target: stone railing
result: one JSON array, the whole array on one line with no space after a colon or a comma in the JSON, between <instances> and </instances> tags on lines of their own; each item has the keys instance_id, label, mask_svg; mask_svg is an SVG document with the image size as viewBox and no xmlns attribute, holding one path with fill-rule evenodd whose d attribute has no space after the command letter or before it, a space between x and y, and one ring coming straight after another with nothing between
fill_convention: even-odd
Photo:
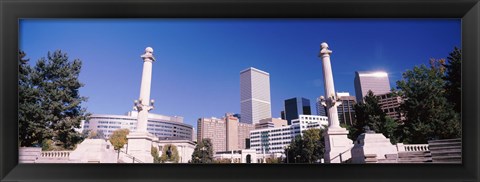
<instances>
[{"instance_id":1,"label":"stone railing","mask_svg":"<svg viewBox=\"0 0 480 182\"><path fill-rule=\"evenodd\" d=\"M144 162L133 156L129 154L128 154L122 150L120 150L120 155L119 157L123 162L130 163L131 160L131 163L144 163ZM128 159L128 160L126 159L127 157ZM117 149L116 151L118 151Z\"/></svg>"},{"instance_id":2,"label":"stone railing","mask_svg":"<svg viewBox=\"0 0 480 182\"><path fill-rule=\"evenodd\" d=\"M410 152L421 151L429 151L429 145L427 144L408 144L398 143L397 146L397 150L400 152L407 152L412 151Z\"/></svg>"},{"instance_id":3,"label":"stone railing","mask_svg":"<svg viewBox=\"0 0 480 182\"><path fill-rule=\"evenodd\" d=\"M341 153L340 153L337 155L332 157L330 160L331 161L336 160L334 159L339 158L340 163L343 163L348 160L351 159L352 153L351 155L351 151L353 147L350 147L350 148Z\"/></svg>"},{"instance_id":4,"label":"stone railing","mask_svg":"<svg viewBox=\"0 0 480 182\"><path fill-rule=\"evenodd\" d=\"M42 151L41 156L43 158L68 158L70 154L73 151Z\"/></svg>"}]
</instances>

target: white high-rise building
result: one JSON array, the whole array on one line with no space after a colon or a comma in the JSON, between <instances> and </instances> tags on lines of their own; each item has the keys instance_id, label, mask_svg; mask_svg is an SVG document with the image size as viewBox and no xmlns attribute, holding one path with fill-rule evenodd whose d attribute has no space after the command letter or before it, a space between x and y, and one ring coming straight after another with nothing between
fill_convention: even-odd
<instances>
[{"instance_id":1,"label":"white high-rise building","mask_svg":"<svg viewBox=\"0 0 480 182\"><path fill-rule=\"evenodd\" d=\"M357 71L355 75L354 83L355 85L355 91L357 102L363 102L363 98L367 95L368 91L370 90L376 95L384 94L390 92L390 84L388 76L388 73L382 71L370 72Z\"/></svg>"},{"instance_id":2,"label":"white high-rise building","mask_svg":"<svg viewBox=\"0 0 480 182\"><path fill-rule=\"evenodd\" d=\"M284 153L285 149L297 135L303 136L303 131L314 128L319 129L323 128L328 125L328 118L324 116L310 115L299 115L297 119L293 119L291 125L285 125L277 127L265 127L256 129L250 131L250 148L256 151L257 155L258 154Z\"/></svg>"},{"instance_id":3,"label":"white high-rise building","mask_svg":"<svg viewBox=\"0 0 480 182\"><path fill-rule=\"evenodd\" d=\"M241 114L241 122L246 123L254 124L258 123L262 119L271 118L270 85L270 80L269 73L252 67L247 69L240 72L240 92Z\"/></svg>"}]
</instances>

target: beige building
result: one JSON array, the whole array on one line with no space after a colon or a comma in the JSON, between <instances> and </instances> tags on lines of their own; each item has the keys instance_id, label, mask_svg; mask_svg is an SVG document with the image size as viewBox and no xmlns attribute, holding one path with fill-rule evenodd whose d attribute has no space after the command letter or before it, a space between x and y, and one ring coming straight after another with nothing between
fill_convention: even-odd
<instances>
[{"instance_id":1,"label":"beige building","mask_svg":"<svg viewBox=\"0 0 480 182\"><path fill-rule=\"evenodd\" d=\"M213 146L213 150L214 152L219 151L225 151L226 149L226 120L213 117L211 118L199 118L197 122L197 142L201 142L203 140L201 139L210 138L211 141Z\"/></svg>"},{"instance_id":2,"label":"beige building","mask_svg":"<svg viewBox=\"0 0 480 182\"><path fill-rule=\"evenodd\" d=\"M278 118L267 118L259 121L259 123L255 124L255 129L270 128L278 128L283 126L287 126L289 121Z\"/></svg>"},{"instance_id":3,"label":"beige building","mask_svg":"<svg viewBox=\"0 0 480 182\"><path fill-rule=\"evenodd\" d=\"M231 113L227 113L223 118L199 118L197 122L197 141L199 142L205 138L210 138L212 142L214 152L234 150L245 149L246 147L246 139L249 138L250 132L253 128L253 125L251 124L239 122L238 118L233 116Z\"/></svg>"},{"instance_id":4,"label":"beige building","mask_svg":"<svg viewBox=\"0 0 480 182\"><path fill-rule=\"evenodd\" d=\"M246 139L249 139L250 137L250 131L254 129L253 125L252 124L244 123L240 123L242 122L238 123L238 148L234 149L236 148L228 149L229 150L237 150L246 149Z\"/></svg>"}]
</instances>

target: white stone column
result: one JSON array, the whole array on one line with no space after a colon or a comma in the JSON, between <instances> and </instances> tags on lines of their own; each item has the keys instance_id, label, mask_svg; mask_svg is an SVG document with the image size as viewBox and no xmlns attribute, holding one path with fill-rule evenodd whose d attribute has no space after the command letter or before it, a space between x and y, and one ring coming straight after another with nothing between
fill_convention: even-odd
<instances>
[{"instance_id":1,"label":"white stone column","mask_svg":"<svg viewBox=\"0 0 480 182\"><path fill-rule=\"evenodd\" d=\"M335 95L333 76L331 67L330 54L332 54L332 51L328 49L328 44L322 42L321 47L320 56L322 60L323 67L324 85L325 94L327 98L321 97L323 100L322 104L326 106L328 110L328 114L329 128L340 128L338 117L338 115L337 106L342 103L338 102L337 103L336 93Z\"/></svg>"},{"instance_id":2,"label":"white stone column","mask_svg":"<svg viewBox=\"0 0 480 182\"><path fill-rule=\"evenodd\" d=\"M138 111L137 122L137 127L135 132L131 132L127 137L128 141L128 154L129 154L146 163L153 163L153 158L151 155L151 147L156 145L158 142L158 138L151 134L147 130L148 116L148 112L154 108L153 105L154 101L150 100L150 96L152 75L152 63L156 60L153 56L153 50L151 47L147 47L144 54L141 56L144 62L143 67L142 78L141 83L139 100L135 100L134 105L134 109Z\"/></svg>"},{"instance_id":3,"label":"white stone column","mask_svg":"<svg viewBox=\"0 0 480 182\"><path fill-rule=\"evenodd\" d=\"M319 56L322 61L324 81L324 86L326 98L321 95L321 101L322 105L328 109L328 121L329 125L325 133L325 149L326 151L324 157L326 163L338 163L342 162L351 158L351 152L350 150L354 143L347 137L348 131L344 128L340 127L339 121L338 117L337 106L341 104L336 97L334 86L333 75L331 65L330 56L333 52L329 48L327 43L323 42L321 45L321 50Z\"/></svg>"},{"instance_id":4,"label":"white stone column","mask_svg":"<svg viewBox=\"0 0 480 182\"><path fill-rule=\"evenodd\" d=\"M142 78L140 90L140 96L138 101L135 101L135 106L138 111L137 130L139 132L147 132L148 112L153 109L153 107L150 103L151 80L152 74L152 64L155 59L153 56L153 50L150 46L145 49L145 53L140 57L142 57L144 62L143 67Z\"/></svg>"}]
</instances>

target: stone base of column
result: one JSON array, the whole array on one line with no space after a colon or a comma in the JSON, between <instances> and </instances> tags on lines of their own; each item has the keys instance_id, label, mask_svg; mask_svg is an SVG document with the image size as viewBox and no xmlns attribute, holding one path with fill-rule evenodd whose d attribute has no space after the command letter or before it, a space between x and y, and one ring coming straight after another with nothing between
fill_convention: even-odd
<instances>
[{"instance_id":1,"label":"stone base of column","mask_svg":"<svg viewBox=\"0 0 480 182\"><path fill-rule=\"evenodd\" d=\"M154 135L147 132L134 132L127 135L128 144L128 148L127 152L128 154L133 156L144 163L153 163L153 158L151 154L151 148L154 144L155 141L158 141L158 138L154 136Z\"/></svg>"},{"instance_id":2,"label":"stone base of column","mask_svg":"<svg viewBox=\"0 0 480 182\"><path fill-rule=\"evenodd\" d=\"M352 163L366 163L365 156L370 155L376 155L376 159L385 161L388 155L391 156L398 156L398 152L396 146L390 143L390 140L380 133L362 133L357 139L352 150Z\"/></svg>"},{"instance_id":3,"label":"stone base of column","mask_svg":"<svg viewBox=\"0 0 480 182\"><path fill-rule=\"evenodd\" d=\"M324 135L325 137L325 152L324 156L325 160L325 163L341 163L351 158L351 149L353 146L353 141L348 138L347 136L349 132L344 128L338 127L340 128L328 128Z\"/></svg>"}]
</instances>

